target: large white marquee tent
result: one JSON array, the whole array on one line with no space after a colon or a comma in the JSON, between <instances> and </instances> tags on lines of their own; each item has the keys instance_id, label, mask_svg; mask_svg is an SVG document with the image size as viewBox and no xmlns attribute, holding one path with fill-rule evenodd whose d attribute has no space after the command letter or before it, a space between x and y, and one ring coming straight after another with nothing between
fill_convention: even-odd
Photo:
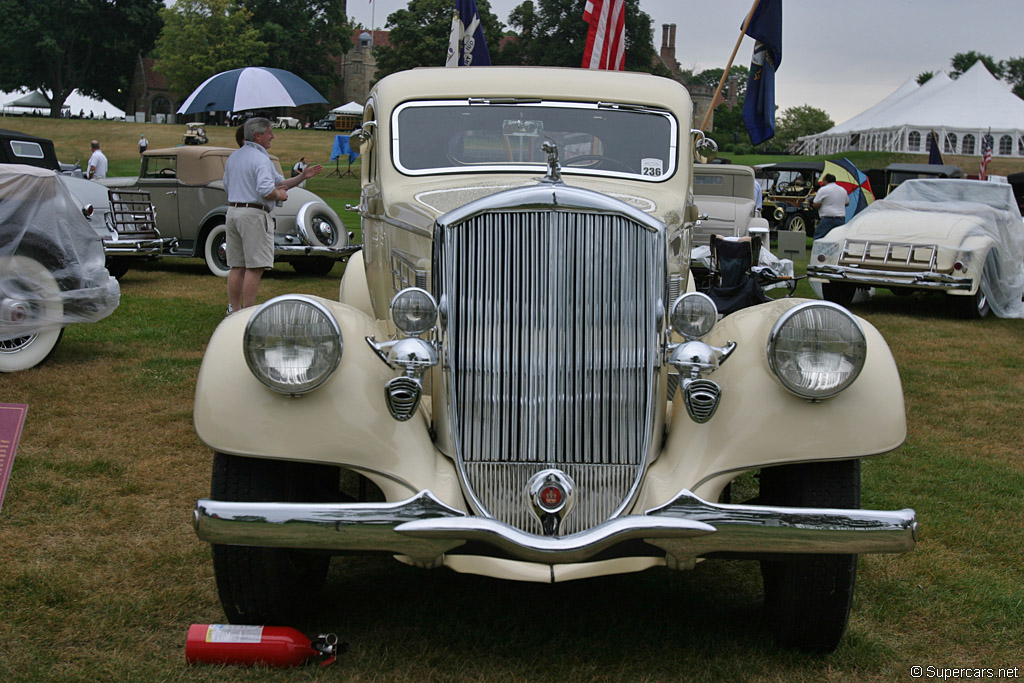
<instances>
[{"instance_id":1,"label":"large white marquee tent","mask_svg":"<svg viewBox=\"0 0 1024 683\"><path fill-rule=\"evenodd\" d=\"M954 81L942 72L920 85L911 78L881 101L853 118L822 133L798 138L799 154L832 154L854 150L929 154L929 133L934 132L942 144L941 153L969 156L981 156L983 136L992 135L992 156L1024 157L1024 101L991 75L980 60Z\"/></svg>"}]
</instances>

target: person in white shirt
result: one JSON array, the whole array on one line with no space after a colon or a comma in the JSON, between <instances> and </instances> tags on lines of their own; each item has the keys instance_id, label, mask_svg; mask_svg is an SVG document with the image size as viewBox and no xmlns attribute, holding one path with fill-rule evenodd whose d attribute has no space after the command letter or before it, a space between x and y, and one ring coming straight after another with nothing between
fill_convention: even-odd
<instances>
[{"instance_id":1,"label":"person in white shirt","mask_svg":"<svg viewBox=\"0 0 1024 683\"><path fill-rule=\"evenodd\" d=\"M308 165L305 157L301 157L300 160L293 165L292 173L292 177L296 176L302 173ZM305 179L299 185L299 187L305 188Z\"/></svg>"},{"instance_id":2,"label":"person in white shirt","mask_svg":"<svg viewBox=\"0 0 1024 683\"><path fill-rule=\"evenodd\" d=\"M274 267L274 225L270 213L276 204L288 199L287 191L322 171L322 165L308 166L298 175L285 179L277 171L267 151L274 137L269 119L260 117L250 119L243 125L243 144L230 155L225 164L223 184L228 196L228 209L226 217L226 258L230 269L227 280L229 304L228 313L254 305L263 270Z\"/></svg>"},{"instance_id":3,"label":"person in white shirt","mask_svg":"<svg viewBox=\"0 0 1024 683\"><path fill-rule=\"evenodd\" d=\"M147 150L149 143L147 138L146 138L144 133L140 134L140 138L138 143L139 151L140 156Z\"/></svg>"},{"instance_id":4,"label":"person in white shirt","mask_svg":"<svg viewBox=\"0 0 1024 683\"><path fill-rule=\"evenodd\" d=\"M849 197L845 189L838 185L834 174L826 174L823 178L823 183L813 199L813 206L818 210L820 219L814 231L813 239L820 239L837 226L845 224L846 220L846 208L849 204Z\"/></svg>"},{"instance_id":5,"label":"person in white shirt","mask_svg":"<svg viewBox=\"0 0 1024 683\"><path fill-rule=\"evenodd\" d=\"M92 151L88 164L88 178L96 180L105 178L108 170L108 161L105 155L100 149L100 143L96 140L92 140L90 144Z\"/></svg>"}]
</instances>

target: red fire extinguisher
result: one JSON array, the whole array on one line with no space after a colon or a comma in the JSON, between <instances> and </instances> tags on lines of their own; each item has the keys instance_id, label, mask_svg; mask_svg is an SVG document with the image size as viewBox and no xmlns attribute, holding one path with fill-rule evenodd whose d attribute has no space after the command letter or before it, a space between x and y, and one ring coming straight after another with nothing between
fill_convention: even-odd
<instances>
[{"instance_id":1,"label":"red fire extinguisher","mask_svg":"<svg viewBox=\"0 0 1024 683\"><path fill-rule=\"evenodd\" d=\"M313 642L298 630L288 627L217 624L191 624L187 635L186 650L186 661L190 663L238 664L249 665L262 664L274 667L287 667L301 664L315 657L322 658L321 665L326 666L334 662L339 651L337 635L333 634L322 634Z\"/></svg>"}]
</instances>

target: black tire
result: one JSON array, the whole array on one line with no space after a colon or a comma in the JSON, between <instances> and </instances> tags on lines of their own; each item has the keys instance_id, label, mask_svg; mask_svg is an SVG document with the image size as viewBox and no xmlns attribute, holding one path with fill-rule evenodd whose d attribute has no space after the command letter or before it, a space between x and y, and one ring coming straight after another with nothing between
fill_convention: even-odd
<instances>
[{"instance_id":1,"label":"black tire","mask_svg":"<svg viewBox=\"0 0 1024 683\"><path fill-rule=\"evenodd\" d=\"M211 549L218 593L225 615L230 623L249 624L286 623L316 602L329 568L330 556L326 553L290 549L215 545ZM305 502L331 500L338 496L338 469L334 467L251 458L215 453L211 487L211 498L224 501L253 502Z\"/></svg>"},{"instance_id":2,"label":"black tire","mask_svg":"<svg viewBox=\"0 0 1024 683\"><path fill-rule=\"evenodd\" d=\"M306 257L308 258L298 259L291 262L293 269L300 274L310 276L324 276L331 272L336 262L335 260L327 257Z\"/></svg>"},{"instance_id":3,"label":"black tire","mask_svg":"<svg viewBox=\"0 0 1024 683\"><path fill-rule=\"evenodd\" d=\"M766 615L775 640L782 646L817 652L831 652L838 646L847 625L855 587L857 555L795 555L790 559L767 559L761 561ZM760 471L760 503L767 505L856 509L860 508L860 462L854 461L797 464L770 468Z\"/></svg>"},{"instance_id":4,"label":"black tire","mask_svg":"<svg viewBox=\"0 0 1024 683\"><path fill-rule=\"evenodd\" d=\"M822 283L822 295L825 300L832 302L844 307L849 307L853 300L857 288L853 285L845 283L827 283Z\"/></svg>"},{"instance_id":5,"label":"black tire","mask_svg":"<svg viewBox=\"0 0 1024 683\"><path fill-rule=\"evenodd\" d=\"M808 222L805 216L800 213L795 213L790 215L785 219L784 230L794 232L799 232L811 236L808 232Z\"/></svg>"},{"instance_id":6,"label":"black tire","mask_svg":"<svg viewBox=\"0 0 1024 683\"><path fill-rule=\"evenodd\" d=\"M119 280L127 273L130 268L130 262L125 259L108 259L106 263L106 268L111 276Z\"/></svg>"}]
</instances>

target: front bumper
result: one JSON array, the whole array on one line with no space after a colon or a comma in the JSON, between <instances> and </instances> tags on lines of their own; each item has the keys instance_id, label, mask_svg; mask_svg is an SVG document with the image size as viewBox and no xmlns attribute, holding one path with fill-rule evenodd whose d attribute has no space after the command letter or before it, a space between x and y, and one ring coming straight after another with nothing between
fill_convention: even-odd
<instances>
[{"instance_id":1,"label":"front bumper","mask_svg":"<svg viewBox=\"0 0 1024 683\"><path fill-rule=\"evenodd\" d=\"M975 282L969 277L958 277L930 270L924 271L903 271L854 268L838 265L824 265L818 266L808 265L806 273L809 277L830 282L854 284L860 286L895 287L907 287L937 291L964 290L971 291Z\"/></svg>"},{"instance_id":2,"label":"front bumper","mask_svg":"<svg viewBox=\"0 0 1024 683\"><path fill-rule=\"evenodd\" d=\"M142 239L103 239L104 252L106 256L158 257L166 250L173 250L177 248L177 238L144 238Z\"/></svg>"},{"instance_id":3,"label":"front bumper","mask_svg":"<svg viewBox=\"0 0 1024 683\"><path fill-rule=\"evenodd\" d=\"M389 553L406 556L419 566L436 566L443 555L468 542L480 543L517 560L552 565L583 562L625 541L643 541L664 551L671 568L691 568L699 557L715 553L758 554L812 553L900 553L913 549L919 533L914 510L891 511L802 508L707 503L685 489L672 502L641 514L613 518L589 530L564 537L547 537L528 534L496 520L468 515L443 504L427 490L398 503L247 503L198 500L192 516L197 536L208 543L220 544Z\"/></svg>"},{"instance_id":4,"label":"front bumper","mask_svg":"<svg viewBox=\"0 0 1024 683\"><path fill-rule=\"evenodd\" d=\"M321 247L303 244L299 245L275 244L275 257L298 257L321 256L336 259L340 259L347 258L361 249L363 245L350 245L343 247Z\"/></svg>"}]
</instances>

